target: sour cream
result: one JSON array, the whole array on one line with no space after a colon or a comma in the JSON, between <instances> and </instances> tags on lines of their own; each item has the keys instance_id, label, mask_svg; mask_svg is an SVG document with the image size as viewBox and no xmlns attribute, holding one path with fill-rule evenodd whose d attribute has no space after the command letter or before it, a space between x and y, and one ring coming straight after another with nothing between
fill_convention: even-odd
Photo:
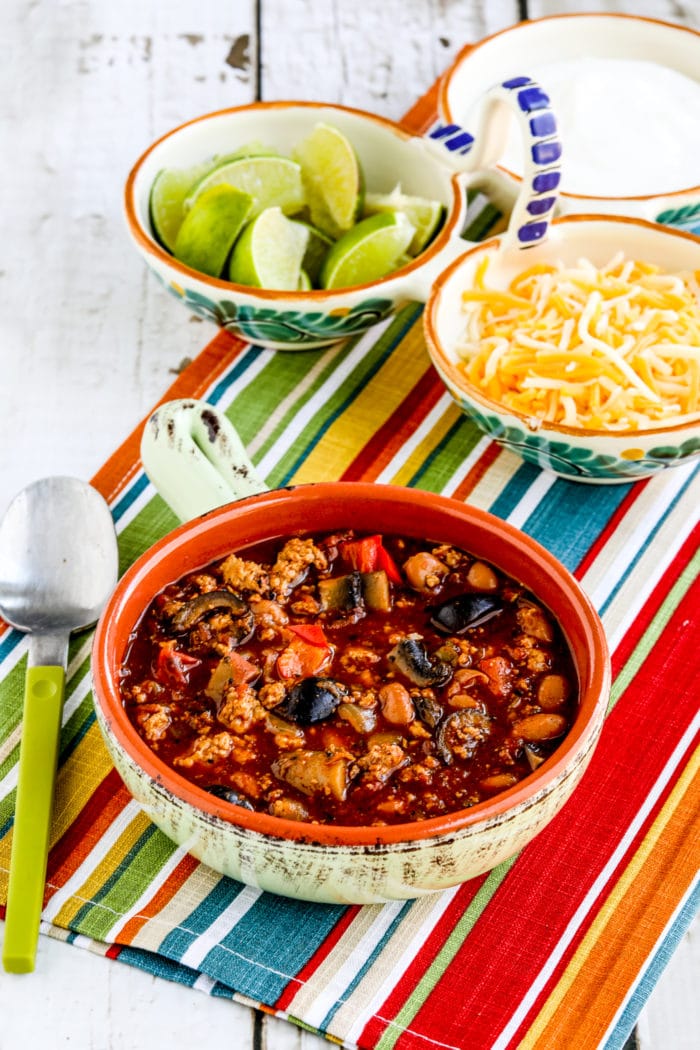
<instances>
[{"instance_id":1,"label":"sour cream","mask_svg":"<svg viewBox=\"0 0 700 1050\"><path fill-rule=\"evenodd\" d=\"M558 119L563 149L561 190L568 193L610 197L656 195L700 185L700 83L672 69L649 61L583 57L531 67L523 59L524 72L539 81L549 96ZM522 174L523 141L513 124L508 146L499 164L518 175Z\"/></svg>"}]
</instances>

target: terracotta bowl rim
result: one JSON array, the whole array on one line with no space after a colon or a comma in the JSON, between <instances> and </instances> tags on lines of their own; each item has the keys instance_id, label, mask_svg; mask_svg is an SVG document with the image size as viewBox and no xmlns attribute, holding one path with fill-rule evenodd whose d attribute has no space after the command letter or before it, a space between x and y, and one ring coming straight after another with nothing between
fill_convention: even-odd
<instances>
[{"instance_id":1,"label":"terracotta bowl rim","mask_svg":"<svg viewBox=\"0 0 700 1050\"><path fill-rule=\"evenodd\" d=\"M201 114L173 128L159 137L144 150L132 166L124 186L124 210L127 226L133 241L143 252L179 275L184 283L195 280L211 290L273 303L295 301L317 306L346 297L355 298L358 293L366 294L376 289L386 292L392 284L419 269L436 256L453 237L463 215L462 197L459 173L452 173L443 165L451 184L452 202L445 206L446 216L441 228L426 249L399 269L373 281L330 290L318 289L282 291L238 284L224 279L210 276L183 264L157 242L154 235L148 235L138 218L135 200L135 183L149 155L164 142L198 124L230 115L260 111L270 112L293 108L338 111L358 117L380 126L406 142L423 136L410 131L391 119L358 108L340 104L309 100L279 100L264 102L260 101Z\"/></svg>"},{"instance_id":2,"label":"terracotta bowl rim","mask_svg":"<svg viewBox=\"0 0 700 1050\"><path fill-rule=\"evenodd\" d=\"M578 12L563 12L535 18L506 27L472 44L468 44L460 50L451 66L439 83L438 89L439 109L447 121L456 122L448 101L448 89L460 66L472 54L498 38L538 24L573 19L612 19L646 23L696 35L700 45L700 30L674 23L658 18L632 14L627 12L582 11ZM613 196L598 194L584 194L561 190L559 196L563 199L579 202L582 207L589 203L600 202L629 204L650 202L683 197L693 193L700 194L700 183L688 187L656 193L636 195ZM522 182L522 176L501 165L496 166L515 182Z\"/></svg>"},{"instance_id":3,"label":"terracotta bowl rim","mask_svg":"<svg viewBox=\"0 0 700 1050\"><path fill-rule=\"evenodd\" d=\"M445 286L467 259L479 253L498 249L503 239L500 235L474 245L447 266L435 279L423 315L423 327L427 348L432 361L441 376L445 376L459 391L485 409L500 417L511 417L518 420L526 430L532 431L532 416L490 399L470 381L454 364L438 336L435 318ZM700 417L685 422L634 430L610 430L567 426L559 423L542 421L534 432L541 435L563 435L575 439L599 439L616 440L628 445L636 439L658 436L660 443L666 434L680 437L683 431L692 431L700 428ZM554 227L587 222L591 223L622 224L644 228L658 236L676 238L694 243L697 248L700 263L700 238L685 231L666 227L641 218L600 214L577 214L558 216L551 222ZM523 260L523 269L527 268L527 256Z\"/></svg>"},{"instance_id":4,"label":"terracotta bowl rim","mask_svg":"<svg viewBox=\"0 0 700 1050\"><path fill-rule=\"evenodd\" d=\"M610 662L605 634L597 612L571 573L537 541L488 512L427 491L367 482L320 482L272 490L220 507L169 532L141 555L122 576L98 624L92 650L94 701L114 743L158 788L189 807L241 831L312 846L383 848L452 837L467 828L498 826L510 812L528 808L554 789L569 767L593 745L602 724L610 688ZM538 570L544 572L577 615L570 621L585 631L588 681L582 684L581 711L560 747L544 765L517 785L471 808L422 821L376 827L303 823L254 812L222 802L172 771L148 747L130 723L119 696L115 673L136 620L123 621L129 602L136 602L135 591L148 589L149 577L164 560L176 562L189 538L213 536L237 515L255 513L259 506L270 510L266 521L275 520L271 510L287 505L302 509L312 501L340 498L348 505L378 501L383 505L418 505L423 513L444 516L499 533L513 552L517 550ZM290 529L257 529L261 538L290 534ZM150 589L138 604L142 612L158 588ZM237 547L220 541L221 557ZM172 581L195 567L172 571Z\"/></svg>"}]
</instances>

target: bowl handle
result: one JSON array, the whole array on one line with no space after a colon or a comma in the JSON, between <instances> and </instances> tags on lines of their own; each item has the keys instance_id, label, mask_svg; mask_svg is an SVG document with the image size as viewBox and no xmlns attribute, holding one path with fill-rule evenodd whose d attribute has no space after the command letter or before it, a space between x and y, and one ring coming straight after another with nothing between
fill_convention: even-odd
<instances>
[{"instance_id":1,"label":"bowl handle","mask_svg":"<svg viewBox=\"0 0 700 1050\"><path fill-rule=\"evenodd\" d=\"M223 412L203 400L182 399L165 402L155 410L145 424L141 444L141 457L146 474L165 501L182 521L190 520L219 506L255 494L267 491L267 487L257 474L234 427Z\"/></svg>"},{"instance_id":2,"label":"bowl handle","mask_svg":"<svg viewBox=\"0 0 700 1050\"><path fill-rule=\"evenodd\" d=\"M561 177L560 164L562 146L557 134L557 121L548 96L539 84L525 75L511 78L493 87L484 95L479 108L476 132L472 134L455 124L437 123L421 141L431 153L456 172L473 172L495 166L504 153L511 121L515 117L522 136L523 148L523 173L518 194L503 241L504 247L528 248L546 237L558 196L557 192Z\"/></svg>"}]
</instances>

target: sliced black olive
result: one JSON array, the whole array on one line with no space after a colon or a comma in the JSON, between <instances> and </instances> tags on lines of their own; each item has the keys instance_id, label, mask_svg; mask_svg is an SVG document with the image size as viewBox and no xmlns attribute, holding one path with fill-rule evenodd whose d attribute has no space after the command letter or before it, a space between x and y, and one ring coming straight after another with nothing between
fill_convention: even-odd
<instances>
[{"instance_id":1,"label":"sliced black olive","mask_svg":"<svg viewBox=\"0 0 700 1050\"><path fill-rule=\"evenodd\" d=\"M187 602L175 612L171 619L171 626L177 633L191 629L197 622L210 613L219 610L228 610L237 621L237 634L239 643L245 641L252 635L254 628L254 616L248 605L241 599L229 591L221 589L207 592L199 595Z\"/></svg>"},{"instance_id":2,"label":"sliced black olive","mask_svg":"<svg viewBox=\"0 0 700 1050\"><path fill-rule=\"evenodd\" d=\"M209 793L222 800L249 810L254 810L253 806L248 800L241 796L232 788L226 785L218 784L206 786L205 790Z\"/></svg>"},{"instance_id":3,"label":"sliced black olive","mask_svg":"<svg viewBox=\"0 0 700 1050\"><path fill-rule=\"evenodd\" d=\"M441 662L432 662L420 636L409 635L399 641L388 655L388 661L411 681L415 684L422 687L431 686L442 686L451 678L453 671L449 665Z\"/></svg>"},{"instance_id":4,"label":"sliced black olive","mask_svg":"<svg viewBox=\"0 0 700 1050\"><path fill-rule=\"evenodd\" d=\"M446 765L452 765L456 753L462 760L471 758L480 743L490 734L490 719L486 714L476 709L463 709L451 714L441 725L436 738L436 746L438 753Z\"/></svg>"},{"instance_id":5,"label":"sliced black olive","mask_svg":"<svg viewBox=\"0 0 700 1050\"><path fill-rule=\"evenodd\" d=\"M432 609L431 624L438 630L447 634L460 635L472 628L482 625L503 611L503 606L499 600L491 596L474 593L467 593L447 600Z\"/></svg>"},{"instance_id":6,"label":"sliced black olive","mask_svg":"<svg viewBox=\"0 0 700 1050\"><path fill-rule=\"evenodd\" d=\"M283 701L274 709L274 713L300 725L310 725L330 717L344 698L348 695L345 686L331 679L312 676L301 680L288 691Z\"/></svg>"}]
</instances>

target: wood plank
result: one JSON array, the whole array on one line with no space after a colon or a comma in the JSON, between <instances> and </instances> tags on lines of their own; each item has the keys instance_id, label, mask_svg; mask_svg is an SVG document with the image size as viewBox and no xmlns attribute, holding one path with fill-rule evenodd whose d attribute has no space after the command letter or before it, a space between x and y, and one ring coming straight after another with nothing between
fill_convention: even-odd
<instances>
[{"instance_id":1,"label":"wood plank","mask_svg":"<svg viewBox=\"0 0 700 1050\"><path fill-rule=\"evenodd\" d=\"M273 4L262 4L261 95L264 99L305 98L356 106L397 120L449 65L462 47L519 20L517 0L491 0L487 3L451 3L438 0L385 0L380 4L358 4L337 0L278 0ZM285 34L277 30L282 23L288 28Z\"/></svg>"},{"instance_id":2,"label":"wood plank","mask_svg":"<svg viewBox=\"0 0 700 1050\"><path fill-rule=\"evenodd\" d=\"M587 0L585 5L557 2L557 0L528 0L528 14L531 19L563 13L577 13L584 11L607 13L625 13L639 16L659 19L686 25L692 28L700 28L700 0L685 0L681 2L674 0L615 0Z\"/></svg>"},{"instance_id":3,"label":"wood plank","mask_svg":"<svg viewBox=\"0 0 700 1050\"><path fill-rule=\"evenodd\" d=\"M2 357L9 398L4 399L0 459L0 512L15 492L34 478L51 473L73 473L89 478L169 384L182 358L194 355L214 333L214 327L189 320L138 261L125 233L121 201L123 182L132 163L157 135L200 113L253 100L256 85L250 45L255 33L254 0L239 0L225 22L216 6L181 0L163 6L128 0L113 4L40 4L14 0L3 7L4 60L0 66L0 96L3 100L0 145L3 157L4 271L0 286L3 322Z\"/></svg>"}]
</instances>

